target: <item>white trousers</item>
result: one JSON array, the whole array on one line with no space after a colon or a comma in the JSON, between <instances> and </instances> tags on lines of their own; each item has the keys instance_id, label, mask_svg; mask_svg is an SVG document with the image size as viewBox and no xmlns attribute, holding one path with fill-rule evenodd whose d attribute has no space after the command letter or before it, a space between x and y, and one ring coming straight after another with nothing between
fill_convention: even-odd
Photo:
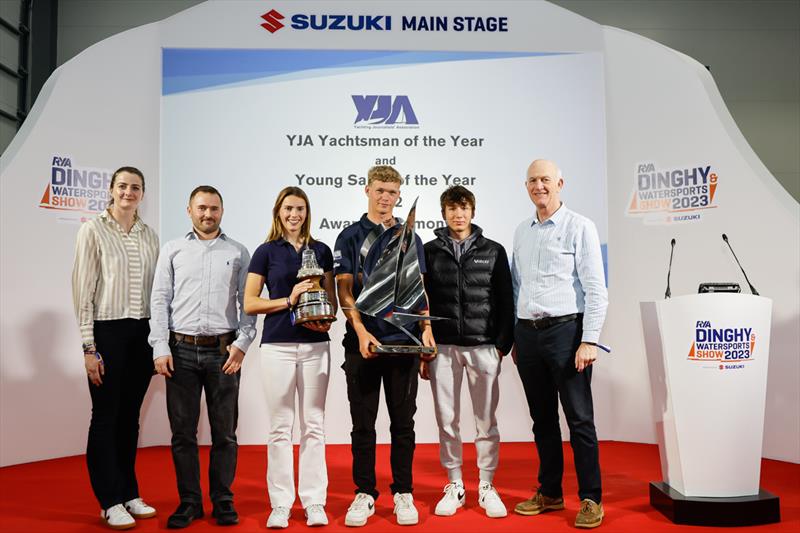
<instances>
[{"instance_id":1,"label":"white trousers","mask_svg":"<svg viewBox=\"0 0 800 533\"><path fill-rule=\"evenodd\" d=\"M447 470L449 482L462 478L462 442L460 432L460 411L461 385L465 371L473 408L476 431L475 445L477 453L477 464L481 481L491 482L498 464L499 442L496 414L499 396L499 377L502 359L493 345L466 346L448 345L437 345L439 353L430 365L430 378L436 418L439 429L440 457L441 464Z\"/></svg>"},{"instance_id":2,"label":"white trousers","mask_svg":"<svg viewBox=\"0 0 800 533\"><path fill-rule=\"evenodd\" d=\"M325 454L324 413L330 369L329 342L312 343L278 343L264 344L260 347L262 380L270 419L268 444L267 485L271 507L292 507L295 499L294 480L294 466L292 434L295 417L295 395L299 403L300 442L298 492L303 509L313 504L325 505L328 481Z\"/></svg>"}]
</instances>

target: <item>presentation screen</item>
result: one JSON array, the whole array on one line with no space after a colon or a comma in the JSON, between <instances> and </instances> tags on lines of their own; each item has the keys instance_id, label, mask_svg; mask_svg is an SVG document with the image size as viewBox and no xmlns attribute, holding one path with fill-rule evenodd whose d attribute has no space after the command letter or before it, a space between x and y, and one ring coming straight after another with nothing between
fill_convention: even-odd
<instances>
[{"instance_id":1,"label":"presentation screen","mask_svg":"<svg viewBox=\"0 0 800 533\"><path fill-rule=\"evenodd\" d=\"M433 230L443 225L438 196L449 185L464 185L475 193L477 199L475 223L482 227L485 235L504 244L510 253L515 226L534 211L524 185L527 167L533 158L551 158L561 165L566 181L562 196L567 206L591 218L597 224L602 243L607 243L607 219L603 63L599 53L408 52L394 51L191 49L164 49L161 121L161 236L165 240L184 234L191 228L185 210L189 193L198 184L218 186L225 201L224 231L253 250L267 235L276 193L287 185L301 186L310 197L313 236L332 246L342 228L358 220L368 205L364 192L368 168L377 164L392 164L405 179L395 214L405 218L414 200L418 198L416 229L425 242L433 237Z\"/></svg>"}]
</instances>

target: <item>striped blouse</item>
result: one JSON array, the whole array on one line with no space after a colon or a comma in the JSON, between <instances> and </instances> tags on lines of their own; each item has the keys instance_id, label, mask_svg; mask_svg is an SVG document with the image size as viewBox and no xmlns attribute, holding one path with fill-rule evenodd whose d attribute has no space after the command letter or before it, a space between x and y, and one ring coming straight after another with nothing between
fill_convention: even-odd
<instances>
[{"instance_id":1,"label":"striped blouse","mask_svg":"<svg viewBox=\"0 0 800 533\"><path fill-rule=\"evenodd\" d=\"M94 344L93 326L94 320L112 320L128 318L140 319L150 317L150 296L155 267L159 250L159 242L156 233L137 216L131 231L127 234L106 209L94 219L83 224L78 232L72 280L73 301L83 343Z\"/></svg>"}]
</instances>

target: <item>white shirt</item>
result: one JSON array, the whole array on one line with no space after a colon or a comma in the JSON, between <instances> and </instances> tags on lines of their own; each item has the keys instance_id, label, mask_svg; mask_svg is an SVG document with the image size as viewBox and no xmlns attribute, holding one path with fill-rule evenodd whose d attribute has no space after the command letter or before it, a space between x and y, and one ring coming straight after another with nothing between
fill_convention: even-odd
<instances>
[{"instance_id":1,"label":"white shirt","mask_svg":"<svg viewBox=\"0 0 800 533\"><path fill-rule=\"evenodd\" d=\"M582 342L598 342L605 317L608 301L599 237L594 222L568 209L563 204L547 221L539 223L537 215L527 219L517 227L514 237L512 261L512 279L517 317L523 319L539 319L545 317L555 317L584 312Z\"/></svg>"},{"instance_id":2,"label":"white shirt","mask_svg":"<svg viewBox=\"0 0 800 533\"><path fill-rule=\"evenodd\" d=\"M200 240L192 230L185 237L170 241L164 245L156 267L151 299L151 313L149 342L153 348L153 359L170 354L169 341L169 331L196 336L214 336L238 330L238 335L233 344L245 353L256 335L255 316L247 316L243 310L244 289L250 258L248 251L244 246L222 233L215 240Z\"/></svg>"}]
</instances>

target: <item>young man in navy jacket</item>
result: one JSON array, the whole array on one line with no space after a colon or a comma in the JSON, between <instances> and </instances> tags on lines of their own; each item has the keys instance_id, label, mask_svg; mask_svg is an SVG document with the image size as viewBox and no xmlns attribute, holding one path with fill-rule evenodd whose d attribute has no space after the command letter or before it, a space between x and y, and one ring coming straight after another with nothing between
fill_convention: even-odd
<instances>
[{"instance_id":1,"label":"young man in navy jacket","mask_svg":"<svg viewBox=\"0 0 800 533\"><path fill-rule=\"evenodd\" d=\"M382 383L385 392L387 408L391 421L391 465L393 481L390 487L394 498L394 512L400 525L418 524L418 513L413 500L412 464L415 446L414 415L416 411L417 377L419 359L416 355L402 356L379 355L371 351L370 345L389 344L408 344L408 338L394 326L381 319L360 314L354 305L363 287L364 276L370 273L394 232L401 227L402 221L392 215L399 198L402 178L391 166L376 166L369 170L365 192L368 198L368 210L357 223L347 227L337 237L334 252L334 262L339 300L347 321L344 339L345 357L344 366L353 428L351 433L352 469L356 495L345 517L345 526L362 527L374 513L374 500L378 497L375 469L376 434L375 427ZM412 325L408 328L427 346L434 346L428 320ZM420 271L425 272L424 255L419 237L415 235Z\"/></svg>"}]
</instances>

